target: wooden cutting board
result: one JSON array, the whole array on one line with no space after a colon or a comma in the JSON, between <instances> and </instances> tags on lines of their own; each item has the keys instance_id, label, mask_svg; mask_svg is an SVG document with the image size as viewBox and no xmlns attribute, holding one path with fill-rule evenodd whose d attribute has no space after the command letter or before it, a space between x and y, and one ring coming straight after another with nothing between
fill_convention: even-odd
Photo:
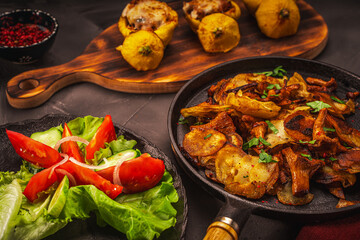
<instances>
[{"instance_id":1,"label":"wooden cutting board","mask_svg":"<svg viewBox=\"0 0 360 240\"><path fill-rule=\"evenodd\" d=\"M276 40L268 38L261 33L257 26L256 21L248 12L241 1L237 1L242 11L242 15L238 21L241 34L240 44L229 53L208 53L204 52L198 38L190 29L184 17L182 10L182 1L176 1L168 4L179 13L179 24L174 33L172 40L165 50L165 54L159 67L155 70L144 72L138 72L129 65L115 48L122 43L123 38L118 29L116 23L105 30L91 42L80 56L67 63L47 68L28 71L14 77L8 82L6 92L8 101L14 108L29 108L38 106L50 98L53 94L66 86L80 82L91 82L112 90L133 93L163 93L176 92L185 83L197 74L215 65L234 59L256 56L274 55L285 56L296 56L311 59L317 56L325 47L328 37L328 28L323 18L308 4L302 0L298 0L301 17L299 29L296 35Z\"/></svg>"}]
</instances>

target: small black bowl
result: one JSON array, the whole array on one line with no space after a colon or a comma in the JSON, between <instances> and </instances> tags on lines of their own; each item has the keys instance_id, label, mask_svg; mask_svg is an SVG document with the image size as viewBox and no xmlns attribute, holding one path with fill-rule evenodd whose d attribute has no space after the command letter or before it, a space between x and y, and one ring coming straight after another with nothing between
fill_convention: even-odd
<instances>
[{"instance_id":1,"label":"small black bowl","mask_svg":"<svg viewBox=\"0 0 360 240\"><path fill-rule=\"evenodd\" d=\"M44 55L44 53L48 51L52 45L55 39L59 26L57 20L52 16L48 13L38 10L24 9L16 10L0 14L0 28L12 26L18 23L25 24L33 24L37 25L41 28L45 28L50 31L50 35L43 39L30 45L22 46L8 46L0 45L0 57L4 58L11 61L18 63L29 63L33 62L37 60Z\"/></svg>"}]
</instances>

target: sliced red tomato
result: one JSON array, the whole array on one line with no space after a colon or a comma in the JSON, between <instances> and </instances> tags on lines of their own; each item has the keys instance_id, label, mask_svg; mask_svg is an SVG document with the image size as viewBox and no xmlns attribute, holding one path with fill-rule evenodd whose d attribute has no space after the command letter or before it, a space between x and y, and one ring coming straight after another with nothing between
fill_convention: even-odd
<instances>
[{"instance_id":1,"label":"sliced red tomato","mask_svg":"<svg viewBox=\"0 0 360 240\"><path fill-rule=\"evenodd\" d=\"M119 175L121 183L124 188L124 192L128 193L132 193L141 192L149 189L155 186L161 179L163 175L165 170L165 166L162 160L150 157L150 154L144 153L140 157L123 162L119 170ZM101 176L113 182L113 174L115 166L98 171L97 173Z\"/></svg>"},{"instance_id":2,"label":"sliced red tomato","mask_svg":"<svg viewBox=\"0 0 360 240\"><path fill-rule=\"evenodd\" d=\"M114 126L110 115L106 115L103 122L97 130L95 134L88 145L86 147L86 157L87 161L91 163L93 161L91 161L94 157L94 153L100 149L105 147L105 143L110 142L116 139L116 134Z\"/></svg>"},{"instance_id":3,"label":"sliced red tomato","mask_svg":"<svg viewBox=\"0 0 360 240\"><path fill-rule=\"evenodd\" d=\"M78 161L84 163L85 163L83 155L77 143L73 141L68 141L61 144L61 149L62 153L65 153L69 155L69 157L73 157L74 158ZM70 129L66 123L64 124L64 128L62 136L63 138L66 137L72 136L71 130Z\"/></svg>"},{"instance_id":4,"label":"sliced red tomato","mask_svg":"<svg viewBox=\"0 0 360 240\"><path fill-rule=\"evenodd\" d=\"M37 199L38 199L40 193L46 190L58 180L56 173L51 169L53 168L47 168L38 173L33 176L32 177L29 182L25 188L23 193L27 198L31 203Z\"/></svg>"},{"instance_id":5,"label":"sliced red tomato","mask_svg":"<svg viewBox=\"0 0 360 240\"><path fill-rule=\"evenodd\" d=\"M70 173L74 176L77 185L93 185L97 188L102 191L112 199L116 198L122 191L123 187L115 184L113 184L108 180L99 175L95 172L94 171L84 167L78 165L72 162L69 161L59 166L58 169L63 169Z\"/></svg>"},{"instance_id":6,"label":"sliced red tomato","mask_svg":"<svg viewBox=\"0 0 360 240\"><path fill-rule=\"evenodd\" d=\"M35 165L45 168L47 168L63 160L59 153L54 149L42 143L32 139L24 135L10 130L5 130L17 154L25 160Z\"/></svg>"}]
</instances>

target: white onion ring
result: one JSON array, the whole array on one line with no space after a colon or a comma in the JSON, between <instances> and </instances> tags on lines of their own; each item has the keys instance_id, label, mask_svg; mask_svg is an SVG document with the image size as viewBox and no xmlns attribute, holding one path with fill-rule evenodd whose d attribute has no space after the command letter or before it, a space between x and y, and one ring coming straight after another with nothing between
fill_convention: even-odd
<instances>
[{"instance_id":1,"label":"white onion ring","mask_svg":"<svg viewBox=\"0 0 360 240\"><path fill-rule=\"evenodd\" d=\"M83 167L93 170L100 170L106 168L110 167L109 166L109 164L106 164L98 166L86 164L78 161L74 158L73 157L69 157L69 160L75 164L80 166Z\"/></svg>"},{"instance_id":2,"label":"white onion ring","mask_svg":"<svg viewBox=\"0 0 360 240\"><path fill-rule=\"evenodd\" d=\"M69 137L65 137L61 139L55 144L54 149L57 150L58 150L61 144L68 141L80 142L83 143L87 145L89 144L89 140L88 142L87 140L77 136L67 136Z\"/></svg>"},{"instance_id":3,"label":"white onion ring","mask_svg":"<svg viewBox=\"0 0 360 240\"><path fill-rule=\"evenodd\" d=\"M122 186L119 174L120 166L121 166L123 162L132 158L136 155L135 154L134 152L129 152L125 154L118 160L113 173L113 183L118 185Z\"/></svg>"},{"instance_id":4,"label":"white onion ring","mask_svg":"<svg viewBox=\"0 0 360 240\"><path fill-rule=\"evenodd\" d=\"M72 186L76 186L77 185L75 177L70 173L67 171L63 169L56 169L56 172L60 173L67 176Z\"/></svg>"},{"instance_id":5,"label":"white onion ring","mask_svg":"<svg viewBox=\"0 0 360 240\"><path fill-rule=\"evenodd\" d=\"M63 157L63 161L62 159L61 161L57 163L50 167L52 168L48 177L48 179L50 179L55 169L56 168L61 165L68 161L69 160L69 156L66 154L61 153L59 154Z\"/></svg>"}]
</instances>

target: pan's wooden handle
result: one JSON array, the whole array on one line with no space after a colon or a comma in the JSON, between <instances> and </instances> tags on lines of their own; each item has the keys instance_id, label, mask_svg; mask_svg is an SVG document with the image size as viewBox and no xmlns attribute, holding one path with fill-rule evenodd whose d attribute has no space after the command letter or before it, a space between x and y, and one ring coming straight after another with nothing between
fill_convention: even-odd
<instances>
[{"instance_id":1,"label":"pan's wooden handle","mask_svg":"<svg viewBox=\"0 0 360 240\"><path fill-rule=\"evenodd\" d=\"M213 223L208 227L206 235L202 240L238 240L238 236L240 233L243 227L247 221L253 209L249 206L244 205L237 203L239 202L234 203L233 200L227 198L225 205L223 205Z\"/></svg>"},{"instance_id":2,"label":"pan's wooden handle","mask_svg":"<svg viewBox=\"0 0 360 240\"><path fill-rule=\"evenodd\" d=\"M237 230L233 229L237 227L235 227L230 224L225 222L230 222L226 219L223 220L215 221L208 227L206 236L205 236L203 240L236 240L238 239L238 235Z\"/></svg>"}]
</instances>

